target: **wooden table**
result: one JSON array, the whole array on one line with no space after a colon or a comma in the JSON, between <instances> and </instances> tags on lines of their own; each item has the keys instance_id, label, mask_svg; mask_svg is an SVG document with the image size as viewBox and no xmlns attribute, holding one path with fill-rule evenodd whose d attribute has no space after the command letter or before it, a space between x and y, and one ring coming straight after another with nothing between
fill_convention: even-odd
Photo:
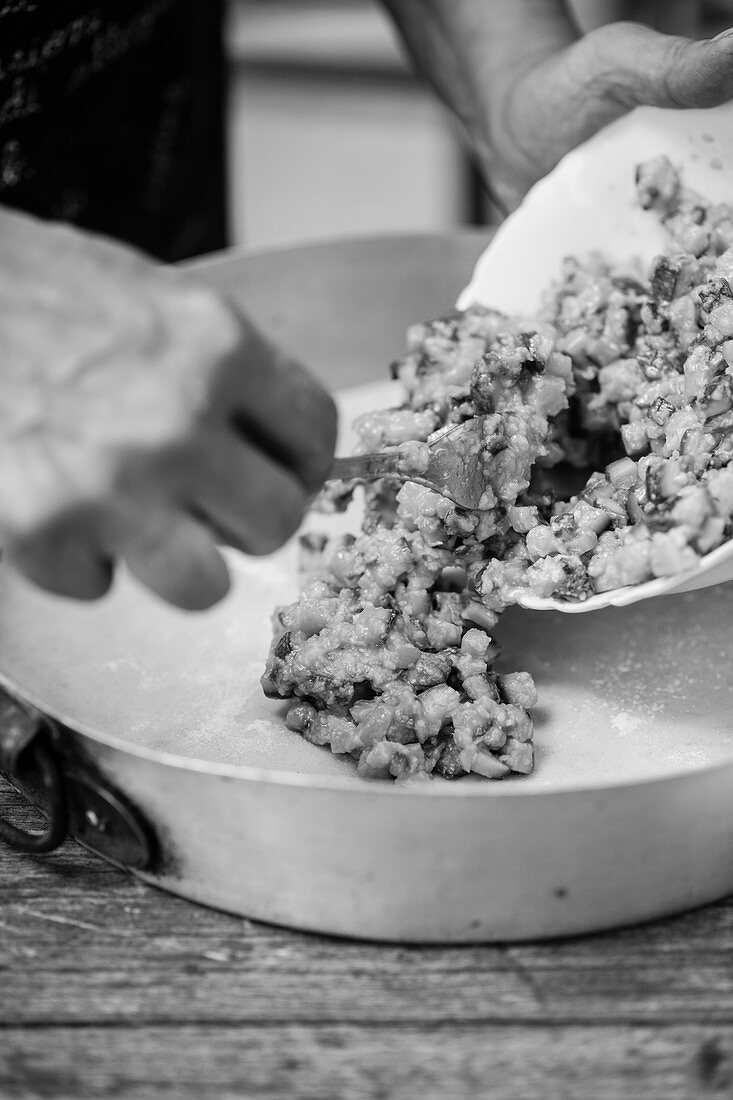
<instances>
[{"instance_id":1,"label":"wooden table","mask_svg":"<svg viewBox=\"0 0 733 1100\"><path fill-rule=\"evenodd\" d=\"M109 1097L118 1100L282 1097L315 1100L455 1100L470 1098L589 1100L614 1097L670 1100L733 1095L733 901L641 928L551 943L440 948L372 945L286 931L210 911L155 891L68 841L56 854L32 859L0 846L0 1099ZM313 324L298 349L325 377L343 384L361 380L364 359L378 363L399 347L404 321L442 310L460 285L483 241L471 234L432 242L433 259L415 278L408 239L373 246L392 250L392 263L413 271L398 307L363 268L345 266L342 288L331 292L331 309L357 292L378 311L384 323L353 334L349 347L332 347L320 303L323 290L299 252L288 259L286 277L303 287L303 307ZM243 265L236 257L202 267L202 273L249 306L252 313L287 344L290 333L270 295L260 293L273 258L263 255ZM15 794L0 785L0 811L23 821L25 811Z\"/></svg>"},{"instance_id":2,"label":"wooden table","mask_svg":"<svg viewBox=\"0 0 733 1100\"><path fill-rule=\"evenodd\" d=\"M69 842L57 853L43 858L23 857L0 847L0 1096L5 1100L45 1098L139 1100L220 1098L338 1100L440 1100L474 1098L585 1100L616 1097L673 1100L733 1095L733 901L644 927L554 943L440 948L370 945L276 929L207 910L153 890ZM2 792L2 808L15 799Z\"/></svg>"}]
</instances>

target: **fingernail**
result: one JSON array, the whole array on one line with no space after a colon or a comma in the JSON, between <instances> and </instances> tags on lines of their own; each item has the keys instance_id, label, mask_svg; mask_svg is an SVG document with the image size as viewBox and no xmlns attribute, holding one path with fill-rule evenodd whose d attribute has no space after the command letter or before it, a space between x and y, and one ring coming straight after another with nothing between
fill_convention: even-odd
<instances>
[{"instance_id":1,"label":"fingernail","mask_svg":"<svg viewBox=\"0 0 733 1100\"><path fill-rule=\"evenodd\" d=\"M728 38L733 37L733 28L729 28L715 36L711 41L717 41Z\"/></svg>"}]
</instances>

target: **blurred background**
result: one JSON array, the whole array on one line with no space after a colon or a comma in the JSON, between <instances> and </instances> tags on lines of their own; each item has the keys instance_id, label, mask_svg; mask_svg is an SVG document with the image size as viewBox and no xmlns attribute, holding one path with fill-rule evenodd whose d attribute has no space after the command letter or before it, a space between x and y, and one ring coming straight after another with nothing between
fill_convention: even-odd
<instances>
[{"instance_id":1,"label":"blurred background","mask_svg":"<svg viewBox=\"0 0 733 1100\"><path fill-rule=\"evenodd\" d=\"M411 76L388 18L374 0L237 0L229 5L229 50L231 63L230 136L231 223L233 243L254 245L393 230L429 230L484 219L481 189L448 119L434 98Z\"/></svg>"},{"instance_id":2,"label":"blurred background","mask_svg":"<svg viewBox=\"0 0 733 1100\"><path fill-rule=\"evenodd\" d=\"M451 120L427 90L411 75L390 23L375 0L230 0L227 37L232 79L229 122L231 242L259 246L336 236L398 231L441 230L458 225L485 224L498 220L461 146ZM733 25L733 1L724 0L573 0L571 6L584 29L618 18L639 19L675 33L710 35Z\"/></svg>"}]
</instances>

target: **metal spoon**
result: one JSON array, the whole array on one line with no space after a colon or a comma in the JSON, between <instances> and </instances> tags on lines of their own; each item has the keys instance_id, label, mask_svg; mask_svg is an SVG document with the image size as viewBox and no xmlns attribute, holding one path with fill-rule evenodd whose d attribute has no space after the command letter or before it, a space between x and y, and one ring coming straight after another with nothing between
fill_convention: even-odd
<instances>
[{"instance_id":1,"label":"metal spoon","mask_svg":"<svg viewBox=\"0 0 733 1100\"><path fill-rule=\"evenodd\" d=\"M388 478L415 482L436 491L463 509L475 510L481 507L481 501L488 487L486 468L487 460L492 453L491 446L496 437L487 424L494 417L478 416L442 432L428 444L429 455L426 467L419 473L410 470L409 463L399 450L335 458L328 479L349 480L353 479L372 480Z\"/></svg>"}]
</instances>

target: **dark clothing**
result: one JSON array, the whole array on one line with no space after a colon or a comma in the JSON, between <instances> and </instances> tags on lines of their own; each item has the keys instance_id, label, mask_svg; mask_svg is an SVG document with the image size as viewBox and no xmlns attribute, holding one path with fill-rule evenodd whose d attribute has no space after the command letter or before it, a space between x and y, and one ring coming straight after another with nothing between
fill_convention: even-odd
<instances>
[{"instance_id":1,"label":"dark clothing","mask_svg":"<svg viewBox=\"0 0 733 1100\"><path fill-rule=\"evenodd\" d=\"M221 4L214 0L37 0L0 0L0 203L48 218L60 219L125 240L167 261L221 248L225 243L224 121Z\"/></svg>"}]
</instances>

